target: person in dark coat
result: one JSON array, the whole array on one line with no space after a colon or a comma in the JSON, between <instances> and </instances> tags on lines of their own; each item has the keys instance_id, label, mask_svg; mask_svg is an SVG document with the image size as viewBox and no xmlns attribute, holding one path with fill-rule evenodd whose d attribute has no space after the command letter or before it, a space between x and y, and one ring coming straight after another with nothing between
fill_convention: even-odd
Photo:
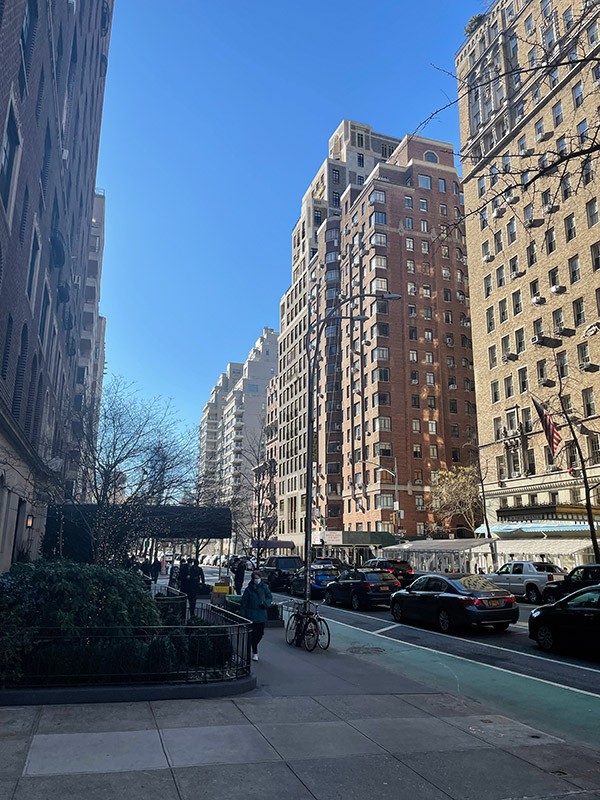
<instances>
[{"instance_id":1,"label":"person in dark coat","mask_svg":"<svg viewBox=\"0 0 600 800\"><path fill-rule=\"evenodd\" d=\"M246 568L246 563L241 558L235 566L234 577L234 587L236 595L241 595L245 576Z\"/></svg>"},{"instance_id":2,"label":"person in dark coat","mask_svg":"<svg viewBox=\"0 0 600 800\"><path fill-rule=\"evenodd\" d=\"M251 640L252 652L252 660L258 661L258 646L264 634L264 630L267 619L267 608L271 605L272 599L272 595L268 585L263 582L259 572L253 571L250 582L246 588L242 597L240 611L241 615L252 622Z\"/></svg>"},{"instance_id":3,"label":"person in dark coat","mask_svg":"<svg viewBox=\"0 0 600 800\"><path fill-rule=\"evenodd\" d=\"M146 576L149 577L151 576L151 566L150 562L148 558L146 558L140 567L141 572Z\"/></svg>"},{"instance_id":4,"label":"person in dark coat","mask_svg":"<svg viewBox=\"0 0 600 800\"><path fill-rule=\"evenodd\" d=\"M160 575L162 565L160 560L157 557L152 564L151 571L152 579L156 584L159 575Z\"/></svg>"},{"instance_id":5,"label":"person in dark coat","mask_svg":"<svg viewBox=\"0 0 600 800\"><path fill-rule=\"evenodd\" d=\"M194 616L198 592L199 591L200 583L205 584L205 578L204 573L198 562L198 558L194 560L190 559L188 563L186 578L187 578L185 591L188 597L190 608L190 616Z\"/></svg>"}]
</instances>

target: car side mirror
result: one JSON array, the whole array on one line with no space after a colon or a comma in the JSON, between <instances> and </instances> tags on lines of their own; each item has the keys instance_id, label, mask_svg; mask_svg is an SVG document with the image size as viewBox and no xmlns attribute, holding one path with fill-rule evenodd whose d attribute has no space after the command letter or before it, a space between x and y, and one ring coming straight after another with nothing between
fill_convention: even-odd
<instances>
[{"instance_id":1,"label":"car side mirror","mask_svg":"<svg viewBox=\"0 0 600 800\"><path fill-rule=\"evenodd\" d=\"M412 589L410 585L406 587L406 591L409 593L412 593Z\"/></svg>"}]
</instances>

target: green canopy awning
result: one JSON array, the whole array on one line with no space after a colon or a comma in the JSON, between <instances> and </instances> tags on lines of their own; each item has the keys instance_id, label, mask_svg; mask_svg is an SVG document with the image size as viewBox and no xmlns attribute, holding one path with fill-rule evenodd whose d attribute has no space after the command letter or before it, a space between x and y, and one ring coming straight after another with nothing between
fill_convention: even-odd
<instances>
[{"instance_id":1,"label":"green canopy awning","mask_svg":"<svg viewBox=\"0 0 600 800\"><path fill-rule=\"evenodd\" d=\"M342 546L351 546L378 547L389 546L397 544L397 538L392 534L385 531L343 531Z\"/></svg>"}]
</instances>

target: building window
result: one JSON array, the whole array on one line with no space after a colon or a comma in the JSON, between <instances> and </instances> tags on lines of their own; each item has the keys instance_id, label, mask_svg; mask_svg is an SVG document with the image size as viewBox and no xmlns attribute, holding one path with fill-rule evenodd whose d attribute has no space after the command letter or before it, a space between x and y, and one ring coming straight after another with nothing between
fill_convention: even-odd
<instances>
[{"instance_id":1,"label":"building window","mask_svg":"<svg viewBox=\"0 0 600 800\"><path fill-rule=\"evenodd\" d=\"M587 388L582 391L582 395L584 415L586 417L594 416L596 414L595 407L594 391L593 388Z\"/></svg>"},{"instance_id":2,"label":"building window","mask_svg":"<svg viewBox=\"0 0 600 800\"><path fill-rule=\"evenodd\" d=\"M575 257L570 258L568 262L570 280L571 284L572 284L580 280L581 276L580 265L578 256L573 256Z\"/></svg>"},{"instance_id":3,"label":"building window","mask_svg":"<svg viewBox=\"0 0 600 800\"><path fill-rule=\"evenodd\" d=\"M413 443L413 457L416 458L421 459L422 457L422 447L420 443Z\"/></svg>"},{"instance_id":4,"label":"building window","mask_svg":"<svg viewBox=\"0 0 600 800\"><path fill-rule=\"evenodd\" d=\"M573 311L574 323L576 327L585 324L585 318L584 299L580 298L573 302Z\"/></svg>"},{"instance_id":5,"label":"building window","mask_svg":"<svg viewBox=\"0 0 600 800\"><path fill-rule=\"evenodd\" d=\"M0 194L5 210L8 214L14 181L21 144L14 110L11 103L9 106L8 116L3 138L2 147L0 154Z\"/></svg>"},{"instance_id":6,"label":"building window","mask_svg":"<svg viewBox=\"0 0 600 800\"><path fill-rule=\"evenodd\" d=\"M426 175L422 175L418 174L418 187L422 189L431 189L431 177Z\"/></svg>"},{"instance_id":7,"label":"building window","mask_svg":"<svg viewBox=\"0 0 600 800\"><path fill-rule=\"evenodd\" d=\"M333 192L332 195L332 205L335 207L340 207L340 196L339 192Z\"/></svg>"}]
</instances>

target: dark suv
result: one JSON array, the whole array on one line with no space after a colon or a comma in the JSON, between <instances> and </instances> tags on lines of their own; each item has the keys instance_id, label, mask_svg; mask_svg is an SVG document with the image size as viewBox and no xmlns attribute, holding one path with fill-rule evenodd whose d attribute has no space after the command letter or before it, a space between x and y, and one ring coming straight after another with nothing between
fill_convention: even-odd
<instances>
[{"instance_id":1,"label":"dark suv","mask_svg":"<svg viewBox=\"0 0 600 800\"><path fill-rule=\"evenodd\" d=\"M363 569L382 569L391 572L395 577L401 583L403 588L409 585L416 577L412 568L408 561L397 559L387 559L375 558L368 561L363 565Z\"/></svg>"},{"instance_id":2,"label":"dark suv","mask_svg":"<svg viewBox=\"0 0 600 800\"><path fill-rule=\"evenodd\" d=\"M547 604L555 602L580 589L600 584L600 564L589 564L576 567L561 580L557 580L545 588L543 594L543 602Z\"/></svg>"},{"instance_id":3,"label":"dark suv","mask_svg":"<svg viewBox=\"0 0 600 800\"><path fill-rule=\"evenodd\" d=\"M260 570L263 578L268 584L269 588L273 591L281 589L287 590L289 587L292 575L303 566L303 560L298 556L272 556L267 558Z\"/></svg>"}]
</instances>

